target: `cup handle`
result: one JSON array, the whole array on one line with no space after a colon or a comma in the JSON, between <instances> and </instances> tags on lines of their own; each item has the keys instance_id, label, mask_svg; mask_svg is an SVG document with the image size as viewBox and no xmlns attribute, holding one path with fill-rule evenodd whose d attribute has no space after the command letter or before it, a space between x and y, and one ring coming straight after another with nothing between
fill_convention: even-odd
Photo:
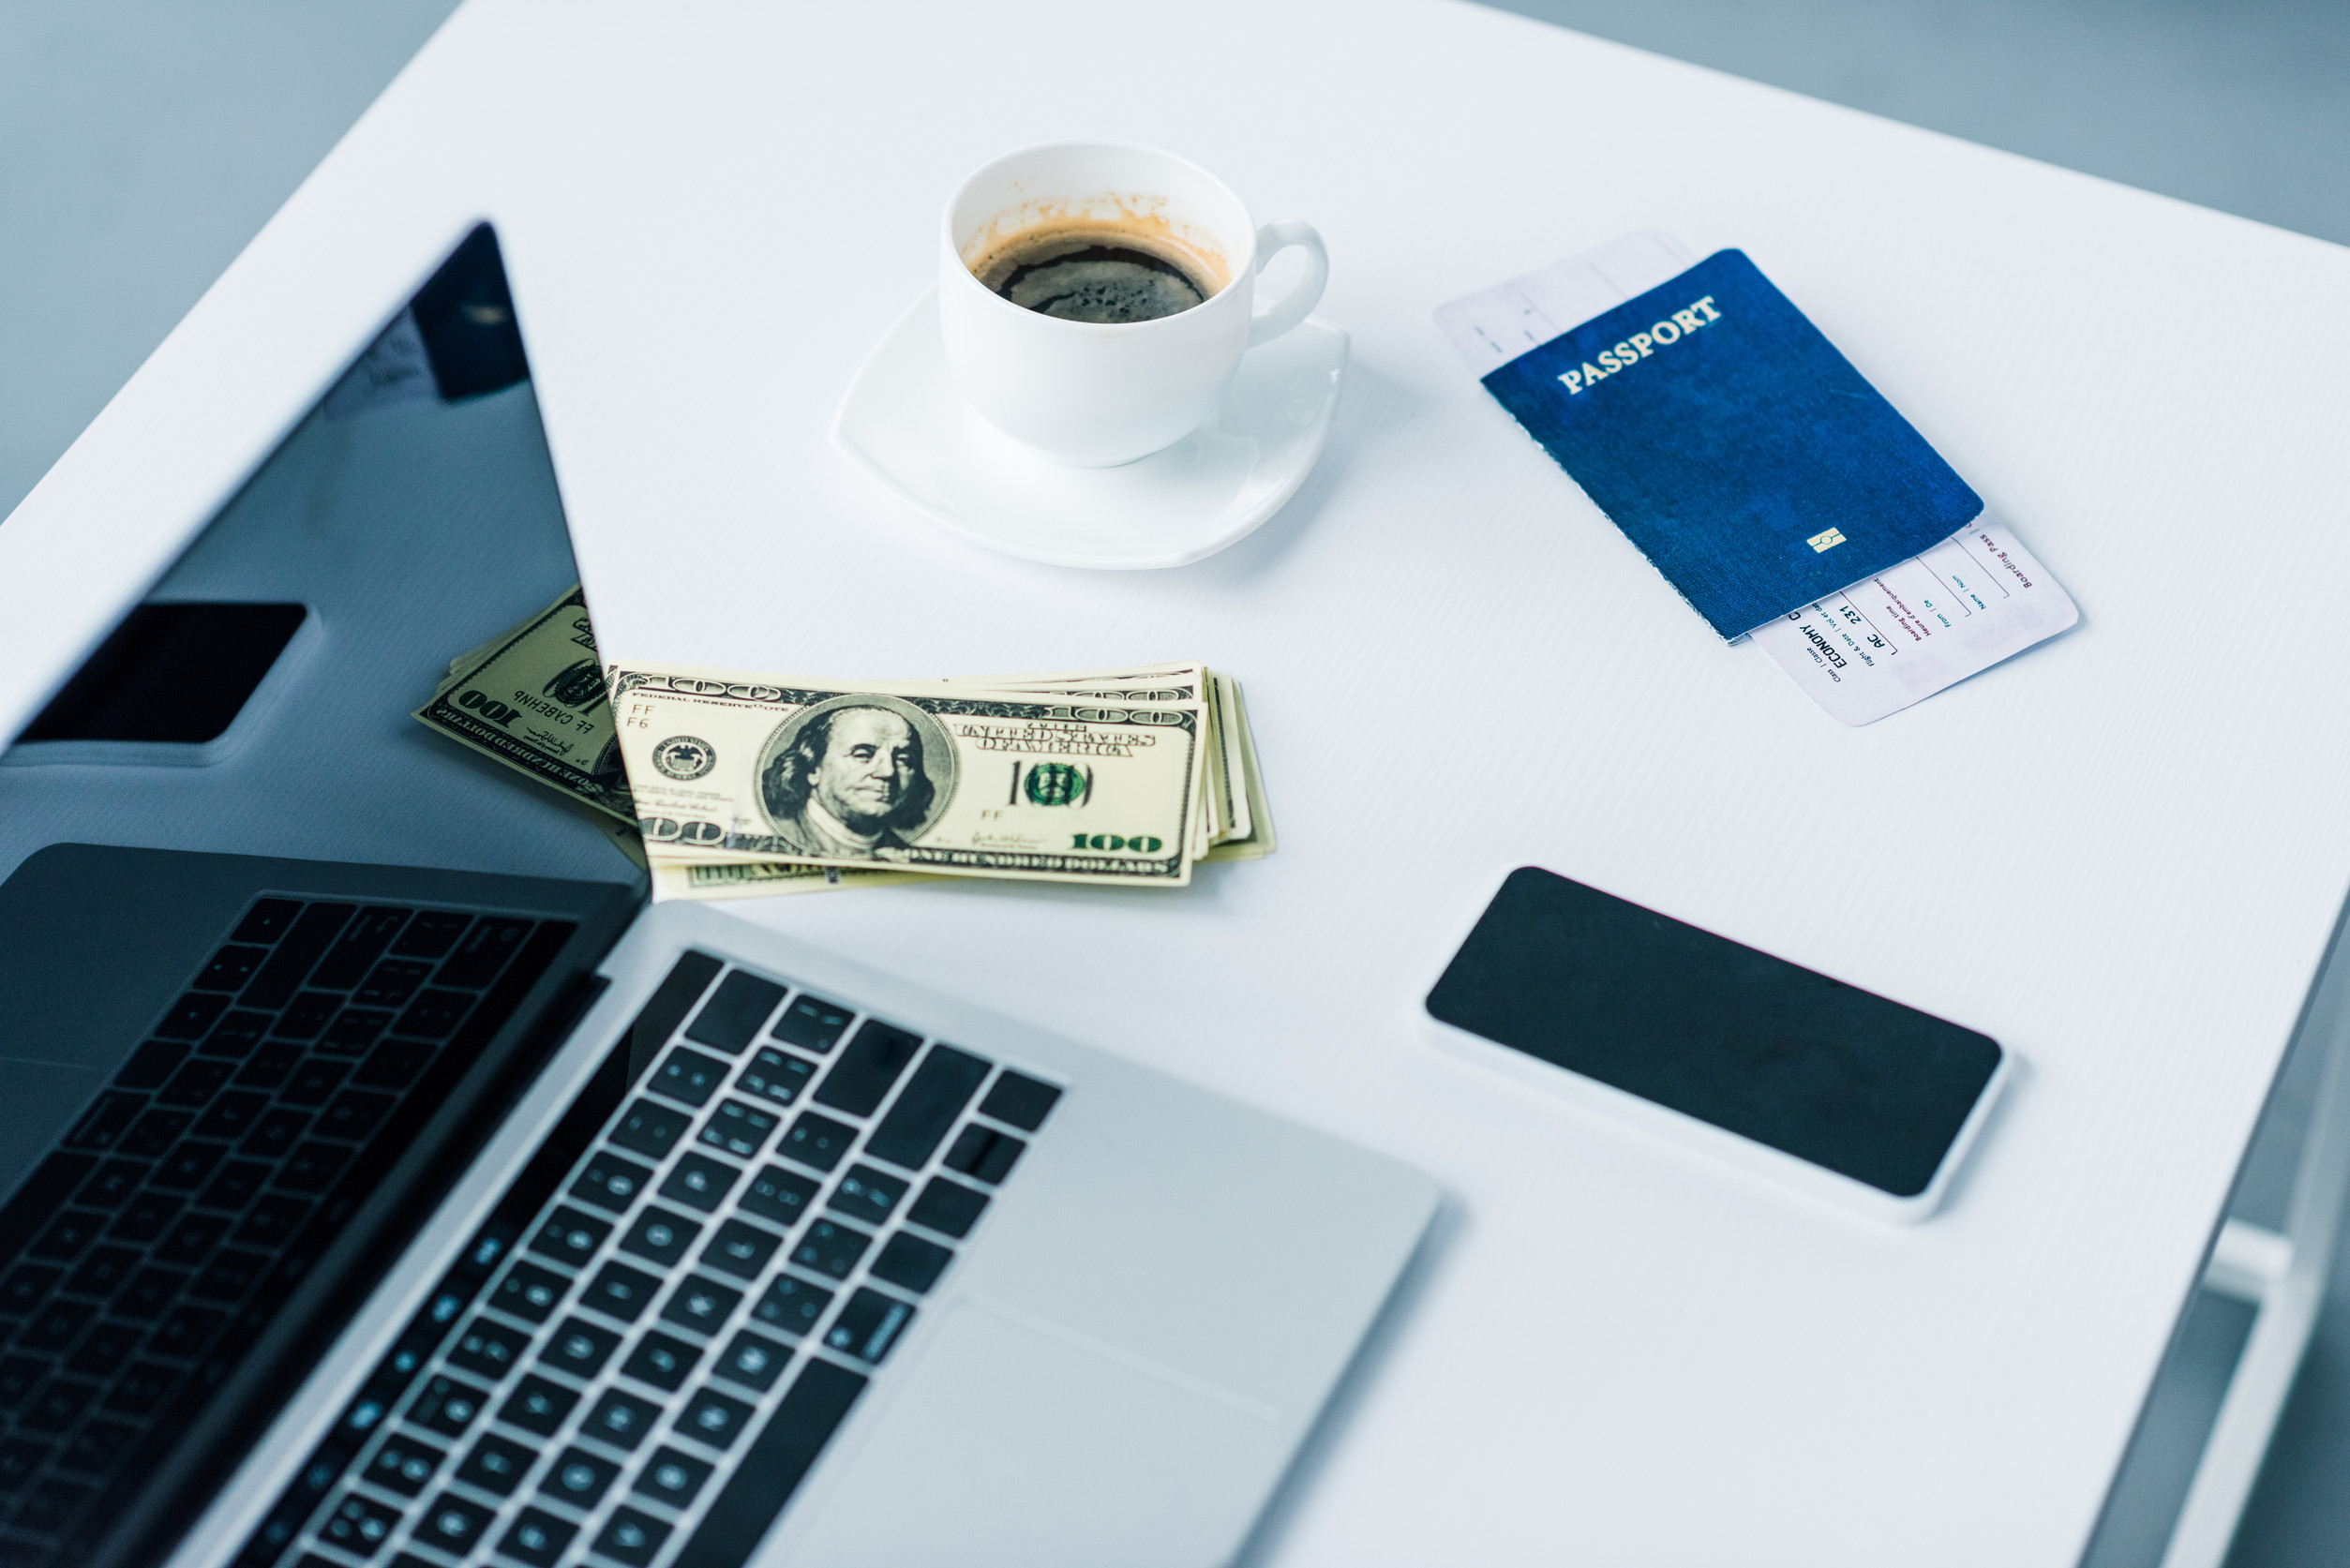
<instances>
[{"instance_id":1,"label":"cup handle","mask_svg":"<svg viewBox=\"0 0 2350 1568\"><path fill-rule=\"evenodd\" d=\"M1257 234L1255 272L1260 273L1277 251L1295 245L1308 251L1308 276L1278 302L1252 317L1247 346L1251 349L1279 336L1301 322L1319 302L1327 281L1329 268L1323 238L1311 225L1299 220L1280 220L1264 225Z\"/></svg>"}]
</instances>

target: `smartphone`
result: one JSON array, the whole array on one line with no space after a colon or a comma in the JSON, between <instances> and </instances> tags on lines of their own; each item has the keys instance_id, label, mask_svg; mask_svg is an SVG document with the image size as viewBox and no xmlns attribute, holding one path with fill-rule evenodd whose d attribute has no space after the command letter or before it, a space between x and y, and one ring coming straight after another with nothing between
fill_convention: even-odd
<instances>
[{"instance_id":1,"label":"smartphone","mask_svg":"<svg viewBox=\"0 0 2350 1568\"><path fill-rule=\"evenodd\" d=\"M1474 1055L1500 1047L1494 1064L1741 1168L1882 1218L1914 1222L1934 1212L2008 1073L2007 1053L1989 1037L1538 868L1523 866L1509 874L1426 999L1427 1012Z\"/></svg>"}]
</instances>

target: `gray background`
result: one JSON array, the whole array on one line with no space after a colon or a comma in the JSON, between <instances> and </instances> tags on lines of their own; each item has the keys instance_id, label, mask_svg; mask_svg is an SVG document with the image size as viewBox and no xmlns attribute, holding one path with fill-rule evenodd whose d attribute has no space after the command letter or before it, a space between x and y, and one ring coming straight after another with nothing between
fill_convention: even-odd
<instances>
[{"instance_id":1,"label":"gray background","mask_svg":"<svg viewBox=\"0 0 2350 1568\"><path fill-rule=\"evenodd\" d=\"M454 7L449 0L0 0L0 515L14 506ZM2350 243L2350 4L2341 0L1517 0L1509 8L1609 38L2335 241ZM2338 1280L2230 1561L2241 1568L2333 1568L2350 1558L2350 1292ZM2188 1315L2088 1560L2097 1568L2132 1568L2158 1561L2185 1479L2249 1321L2248 1308L2204 1297ZM2295 1064L2279 1094L2236 1203L2247 1218L2276 1222L2308 1100L2309 1064Z\"/></svg>"}]
</instances>

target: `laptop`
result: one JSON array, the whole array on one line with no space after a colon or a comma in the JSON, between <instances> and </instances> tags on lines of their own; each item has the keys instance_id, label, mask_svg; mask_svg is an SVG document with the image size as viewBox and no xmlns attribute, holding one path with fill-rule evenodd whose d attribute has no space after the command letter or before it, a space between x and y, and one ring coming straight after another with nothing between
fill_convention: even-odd
<instances>
[{"instance_id":1,"label":"laptop","mask_svg":"<svg viewBox=\"0 0 2350 1568\"><path fill-rule=\"evenodd\" d=\"M442 659L557 595L576 574L495 235L471 232L215 516L0 760L0 1565L460 1568L1219 1564L1235 1557L1421 1242L1437 1189L1392 1160L771 931L706 904L647 904L642 875L562 803L406 720Z\"/></svg>"}]
</instances>

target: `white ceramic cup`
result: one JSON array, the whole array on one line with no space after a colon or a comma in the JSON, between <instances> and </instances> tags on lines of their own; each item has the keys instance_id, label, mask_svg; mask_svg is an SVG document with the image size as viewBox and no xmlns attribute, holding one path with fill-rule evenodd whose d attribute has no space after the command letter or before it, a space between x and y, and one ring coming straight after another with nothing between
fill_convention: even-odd
<instances>
[{"instance_id":1,"label":"white ceramic cup","mask_svg":"<svg viewBox=\"0 0 2350 1568\"><path fill-rule=\"evenodd\" d=\"M967 178L949 201L942 222L938 309L947 364L971 404L992 426L1049 458L1076 467L1109 467L1132 461L1178 441L1205 420L1247 350L1281 335L1304 320L1322 295L1328 273L1325 244L1311 225L1293 220L1257 226L1236 194L1189 160L1136 144L1058 142L999 157ZM1175 314L1139 322L1101 324L1061 320L1017 306L982 284L970 266L1024 231L1089 220L1145 224L1222 282L1206 301ZM1304 280L1265 312L1253 313L1254 277L1273 253L1293 245L1307 252Z\"/></svg>"}]
</instances>

